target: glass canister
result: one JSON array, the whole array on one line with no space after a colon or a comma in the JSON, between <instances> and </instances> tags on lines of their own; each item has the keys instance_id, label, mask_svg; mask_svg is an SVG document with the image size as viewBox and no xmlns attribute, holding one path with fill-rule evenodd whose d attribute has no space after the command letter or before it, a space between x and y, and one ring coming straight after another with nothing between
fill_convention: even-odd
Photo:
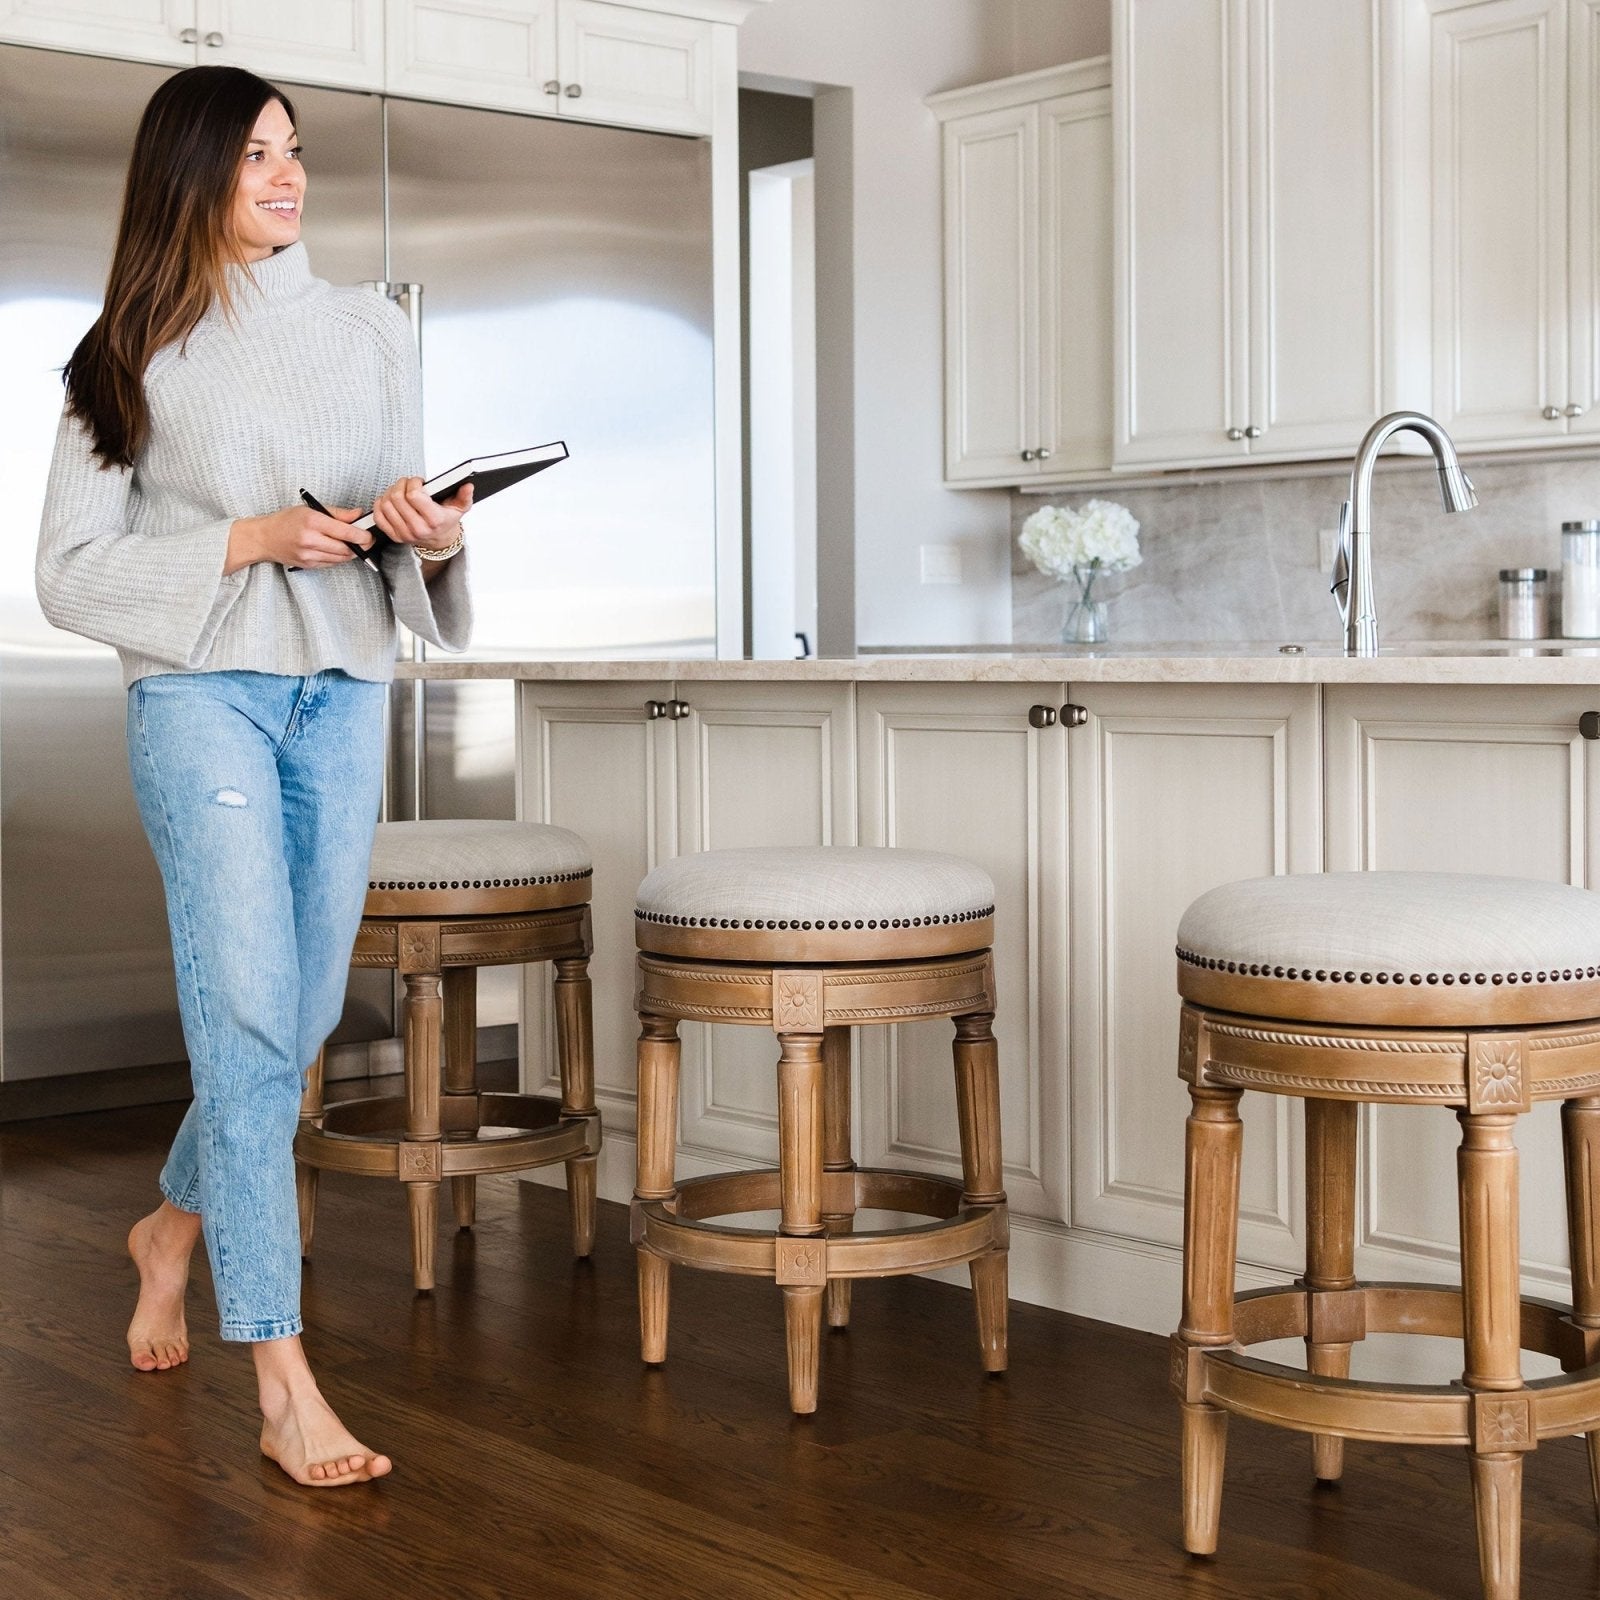
<instances>
[{"instance_id":1,"label":"glass canister","mask_svg":"<svg viewBox=\"0 0 1600 1600\"><path fill-rule=\"evenodd\" d=\"M1600 519L1562 522L1562 635L1571 638L1600 638Z\"/></svg>"},{"instance_id":2,"label":"glass canister","mask_svg":"<svg viewBox=\"0 0 1600 1600\"><path fill-rule=\"evenodd\" d=\"M1500 637L1508 639L1542 639L1548 637L1548 570L1539 568L1500 569L1499 576L1499 605Z\"/></svg>"}]
</instances>

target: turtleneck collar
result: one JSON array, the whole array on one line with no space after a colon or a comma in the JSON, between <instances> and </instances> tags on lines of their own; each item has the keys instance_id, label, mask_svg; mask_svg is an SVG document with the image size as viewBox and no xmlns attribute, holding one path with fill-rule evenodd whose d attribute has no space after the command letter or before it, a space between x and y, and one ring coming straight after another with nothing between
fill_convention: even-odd
<instances>
[{"instance_id":1,"label":"turtleneck collar","mask_svg":"<svg viewBox=\"0 0 1600 1600\"><path fill-rule=\"evenodd\" d=\"M225 270L230 294L241 309L259 302L269 303L282 302L302 294L315 280L311 272L304 241L297 241L266 258L249 264L227 263Z\"/></svg>"}]
</instances>

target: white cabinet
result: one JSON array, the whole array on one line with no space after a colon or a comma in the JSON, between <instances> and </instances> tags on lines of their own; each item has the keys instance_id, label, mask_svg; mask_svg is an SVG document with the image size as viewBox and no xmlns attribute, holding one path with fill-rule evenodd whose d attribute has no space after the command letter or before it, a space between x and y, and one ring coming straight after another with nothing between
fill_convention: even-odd
<instances>
[{"instance_id":1,"label":"white cabinet","mask_svg":"<svg viewBox=\"0 0 1600 1600\"><path fill-rule=\"evenodd\" d=\"M1546 445L1591 436L1600 428L1600 320L1596 250L1600 227L1600 191L1596 188L1597 103L1600 99L1599 0L1486 0L1440 11L1432 18L1432 267L1435 410L1459 442L1484 446Z\"/></svg>"},{"instance_id":2,"label":"white cabinet","mask_svg":"<svg viewBox=\"0 0 1600 1600\"><path fill-rule=\"evenodd\" d=\"M322 0L318 5L266 6L247 0L0 0L0 39L182 66L201 64L239 65L269 78L353 88L383 87L383 0Z\"/></svg>"},{"instance_id":3,"label":"white cabinet","mask_svg":"<svg viewBox=\"0 0 1600 1600\"><path fill-rule=\"evenodd\" d=\"M1106 471L1110 465L1111 406L1110 273L1110 95L1106 63L1101 59L937 96L929 102L943 122L945 317L946 482L965 484L1020 484Z\"/></svg>"},{"instance_id":4,"label":"white cabinet","mask_svg":"<svg viewBox=\"0 0 1600 1600\"><path fill-rule=\"evenodd\" d=\"M1161 467L1347 454L1380 411L1423 399L1405 375L1400 305L1405 261L1398 231L1385 211L1401 181L1397 101L1403 50L1393 6L1379 0L1118 0L1113 9L1113 69L1116 345L1116 461L1119 466Z\"/></svg>"},{"instance_id":5,"label":"white cabinet","mask_svg":"<svg viewBox=\"0 0 1600 1600\"><path fill-rule=\"evenodd\" d=\"M518 0L491 5L479 0L388 0L388 87L392 92L699 135L712 130L712 22L600 0Z\"/></svg>"}]
</instances>

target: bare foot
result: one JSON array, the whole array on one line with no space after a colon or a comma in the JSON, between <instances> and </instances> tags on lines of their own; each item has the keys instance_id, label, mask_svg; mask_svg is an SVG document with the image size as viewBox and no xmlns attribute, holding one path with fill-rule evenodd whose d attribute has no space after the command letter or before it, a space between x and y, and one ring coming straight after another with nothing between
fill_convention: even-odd
<instances>
[{"instance_id":1,"label":"bare foot","mask_svg":"<svg viewBox=\"0 0 1600 1600\"><path fill-rule=\"evenodd\" d=\"M190 1256L200 1230L200 1218L163 1202L161 1208L137 1222L128 1235L128 1251L140 1274L140 1294L127 1335L131 1364L140 1372L164 1371L188 1361L189 1349L184 1307Z\"/></svg>"},{"instance_id":2,"label":"bare foot","mask_svg":"<svg viewBox=\"0 0 1600 1600\"><path fill-rule=\"evenodd\" d=\"M260 1445L263 1455L276 1462L295 1482L311 1487L333 1487L380 1478L393 1469L389 1457L368 1450L345 1429L307 1372L303 1380L285 1388L263 1386L262 1405L264 1420Z\"/></svg>"}]
</instances>

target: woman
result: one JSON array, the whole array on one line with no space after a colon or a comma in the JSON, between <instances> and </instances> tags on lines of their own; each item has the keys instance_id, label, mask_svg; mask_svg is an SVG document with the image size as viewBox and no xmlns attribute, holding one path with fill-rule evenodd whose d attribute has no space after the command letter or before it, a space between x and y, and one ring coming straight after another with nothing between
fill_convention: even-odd
<instances>
[{"instance_id":1,"label":"woman","mask_svg":"<svg viewBox=\"0 0 1600 1600\"><path fill-rule=\"evenodd\" d=\"M117 647L129 691L128 733L135 798L163 876L194 1097L161 1175L162 1202L128 1236L141 1290L127 1340L135 1368L164 1371L188 1359L184 1296L190 1252L204 1233L224 1339L251 1344L263 1417L261 1449L299 1483L325 1487L383 1476L391 1462L355 1440L320 1394L301 1347L300 1265L291 1149L304 1073L339 1017L381 794L384 683L393 675L395 618L442 648L463 649L472 625L460 526L471 488L439 506L421 492L420 369L407 318L384 297L315 279L299 238L306 181L290 100L265 80L230 66L180 71L151 97L135 137L103 311L64 367L67 394L47 488L36 570L41 605L53 624ZM345 526L369 506L394 545L369 561L371 535ZM299 501L301 486L331 506L326 516Z\"/></svg>"}]
</instances>

